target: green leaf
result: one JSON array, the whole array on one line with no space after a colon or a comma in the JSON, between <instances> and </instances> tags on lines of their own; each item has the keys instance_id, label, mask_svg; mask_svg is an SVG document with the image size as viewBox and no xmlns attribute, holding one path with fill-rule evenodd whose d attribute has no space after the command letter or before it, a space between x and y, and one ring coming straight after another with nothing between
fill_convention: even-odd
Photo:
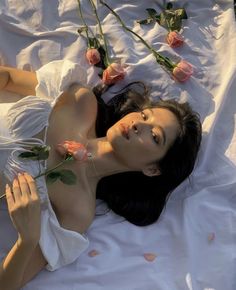
<instances>
[{"instance_id":1,"label":"green leaf","mask_svg":"<svg viewBox=\"0 0 236 290\"><path fill-rule=\"evenodd\" d=\"M152 8L147 8L146 10L151 18L155 20L155 18L157 14L156 10Z\"/></svg>"},{"instance_id":2,"label":"green leaf","mask_svg":"<svg viewBox=\"0 0 236 290\"><path fill-rule=\"evenodd\" d=\"M77 178L75 174L74 175L73 171L65 169L61 169L63 170L60 170L60 180L64 183L70 185L76 184L76 180Z\"/></svg>"},{"instance_id":3,"label":"green leaf","mask_svg":"<svg viewBox=\"0 0 236 290\"><path fill-rule=\"evenodd\" d=\"M38 160L38 154L35 153L30 151L26 151L28 152L23 152L18 155L18 157L25 159L36 160Z\"/></svg>"},{"instance_id":4,"label":"green leaf","mask_svg":"<svg viewBox=\"0 0 236 290\"><path fill-rule=\"evenodd\" d=\"M50 147L45 145L41 145L43 146L36 146L32 147L29 151L23 152L18 155L18 157L25 159L36 160L44 160L48 159L49 155Z\"/></svg>"},{"instance_id":5,"label":"green leaf","mask_svg":"<svg viewBox=\"0 0 236 290\"><path fill-rule=\"evenodd\" d=\"M173 5L170 1L168 4L167 2L166 9L169 10L173 8Z\"/></svg>"},{"instance_id":6,"label":"green leaf","mask_svg":"<svg viewBox=\"0 0 236 290\"><path fill-rule=\"evenodd\" d=\"M188 19L188 17L185 9L183 8L175 10L175 12L176 16L181 18L182 19Z\"/></svg>"},{"instance_id":7,"label":"green leaf","mask_svg":"<svg viewBox=\"0 0 236 290\"><path fill-rule=\"evenodd\" d=\"M48 159L49 156L50 146L42 145L44 146L36 146L32 147L31 151L32 149L32 153L33 152L36 154L38 154L38 160L44 160Z\"/></svg>"},{"instance_id":8,"label":"green leaf","mask_svg":"<svg viewBox=\"0 0 236 290\"><path fill-rule=\"evenodd\" d=\"M137 24L138 23L142 25L146 25L151 23L155 20L152 18L146 18L148 19L141 20L137 20Z\"/></svg>"},{"instance_id":9,"label":"green leaf","mask_svg":"<svg viewBox=\"0 0 236 290\"><path fill-rule=\"evenodd\" d=\"M171 31L175 30L179 31L181 29L182 23L182 19L184 15L183 11L184 11L183 9L179 9L175 10L171 9L172 10L167 10L163 11L160 15L160 25L166 28L171 30Z\"/></svg>"},{"instance_id":10,"label":"green leaf","mask_svg":"<svg viewBox=\"0 0 236 290\"><path fill-rule=\"evenodd\" d=\"M59 171L55 171L53 172L52 172L46 175L46 181L48 184L52 184L53 183L58 179L61 177L61 173Z\"/></svg>"},{"instance_id":11,"label":"green leaf","mask_svg":"<svg viewBox=\"0 0 236 290\"><path fill-rule=\"evenodd\" d=\"M158 24L160 24L160 20L161 16L160 15L156 15L155 19Z\"/></svg>"}]
</instances>

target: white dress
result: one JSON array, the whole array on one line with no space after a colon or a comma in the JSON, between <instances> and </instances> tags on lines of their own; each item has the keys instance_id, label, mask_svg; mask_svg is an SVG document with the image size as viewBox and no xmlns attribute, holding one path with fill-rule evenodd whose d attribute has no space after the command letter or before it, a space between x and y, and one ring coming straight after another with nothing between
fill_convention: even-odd
<instances>
[{"instance_id":1,"label":"white dress","mask_svg":"<svg viewBox=\"0 0 236 290\"><path fill-rule=\"evenodd\" d=\"M0 119L0 150L0 167L4 175L11 183L18 172L27 172L33 176L36 176L47 168L46 161L40 161L24 160L18 158L19 153L25 151L27 147L31 147L35 145L40 145L47 144L47 136L48 120L51 112L60 94L67 89L70 84L75 83L87 84L86 73L82 67L67 60L63 61L54 61L44 66L37 71L38 86L36 88L36 96L28 96L23 98L12 105L8 111L5 117ZM43 254L48 263L46 267L48 270L53 271L76 260L81 253L87 249L89 243L87 237L74 231L67 230L61 227L53 210L49 199L45 180L44 176L36 179L36 183L41 200L41 235L39 243ZM44 130L44 140L31 137Z\"/></svg>"}]
</instances>

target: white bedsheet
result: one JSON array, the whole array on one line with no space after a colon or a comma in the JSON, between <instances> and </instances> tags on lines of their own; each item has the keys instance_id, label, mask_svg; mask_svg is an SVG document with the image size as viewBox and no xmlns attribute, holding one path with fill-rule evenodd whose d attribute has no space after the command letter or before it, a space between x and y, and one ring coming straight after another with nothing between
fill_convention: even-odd
<instances>
[{"instance_id":1,"label":"white bedsheet","mask_svg":"<svg viewBox=\"0 0 236 290\"><path fill-rule=\"evenodd\" d=\"M162 69L143 45L123 30L107 9L99 5L99 16L103 19L104 29L109 43L110 53L128 65L126 80L114 87L114 91L132 80L144 80L152 84L153 97L175 98L189 101L193 108L200 113L203 124L203 140L197 164L192 176L174 191L159 221L151 226L141 228L128 223L111 212L97 217L88 231L91 247L74 263L53 273L43 269L23 290L69 290L184 290L236 290L236 284L236 96L236 54L236 33L232 0L201 0L171 1L185 7L189 18L183 22L184 47L172 50L165 42L166 31L159 24L141 27L134 23L134 19L142 19L146 17L145 8L154 8L160 12L158 4L162 1L106 0L118 12L128 26L141 35L162 53L176 60L183 58L192 63L194 67L194 76L184 84L175 83ZM76 31L80 23L76 0L61 0L57 1L41 0L0 0L0 63L29 70L35 70L52 60L69 59L84 66L88 72L88 85L98 84L97 68L88 65L84 56L86 45L85 40L78 35ZM2 257L15 237L15 233L6 212L2 209L0 213L0 252ZM87 0L82 0L82 6L89 25L96 24ZM147 261L143 256L148 253L157 256L153 261ZM104 212L104 203L98 202L98 212ZM2 99L8 103L8 96L1 93ZM0 107L1 111L6 110L6 104ZM111 98L108 93L105 98Z\"/></svg>"}]
</instances>

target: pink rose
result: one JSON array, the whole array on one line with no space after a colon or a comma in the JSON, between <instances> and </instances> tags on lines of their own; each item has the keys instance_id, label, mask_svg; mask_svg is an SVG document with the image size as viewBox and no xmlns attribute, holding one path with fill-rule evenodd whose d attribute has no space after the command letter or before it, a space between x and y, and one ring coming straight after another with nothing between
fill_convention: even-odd
<instances>
[{"instance_id":1,"label":"pink rose","mask_svg":"<svg viewBox=\"0 0 236 290\"><path fill-rule=\"evenodd\" d=\"M123 80L125 75L125 72L122 66L123 65L121 65L117 63L113 63L106 68L103 72L102 80L104 84L109 85L113 84L120 80Z\"/></svg>"},{"instance_id":2,"label":"pink rose","mask_svg":"<svg viewBox=\"0 0 236 290\"><path fill-rule=\"evenodd\" d=\"M93 65L94 65L100 62L101 59L100 54L98 50L94 48L89 48L91 49L88 49L86 53L86 57L90 64Z\"/></svg>"},{"instance_id":3,"label":"pink rose","mask_svg":"<svg viewBox=\"0 0 236 290\"><path fill-rule=\"evenodd\" d=\"M68 153L72 155L77 161L83 161L87 159L87 150L84 145L78 142L72 141L65 141L61 144L58 144L56 149L59 153L59 154L64 156Z\"/></svg>"},{"instance_id":4,"label":"pink rose","mask_svg":"<svg viewBox=\"0 0 236 290\"><path fill-rule=\"evenodd\" d=\"M167 43L173 48L179 47L183 45L184 41L183 37L176 31L172 31L168 33L166 39Z\"/></svg>"},{"instance_id":5,"label":"pink rose","mask_svg":"<svg viewBox=\"0 0 236 290\"><path fill-rule=\"evenodd\" d=\"M186 61L183 60L179 62L173 70L172 72L174 79L180 82L184 82L190 78L193 73L193 68L191 64Z\"/></svg>"}]
</instances>

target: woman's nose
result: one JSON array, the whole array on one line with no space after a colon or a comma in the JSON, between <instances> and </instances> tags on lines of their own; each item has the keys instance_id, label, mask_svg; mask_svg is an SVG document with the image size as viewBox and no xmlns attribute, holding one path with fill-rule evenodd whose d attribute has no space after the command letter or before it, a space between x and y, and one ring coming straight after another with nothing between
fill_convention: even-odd
<instances>
[{"instance_id":1,"label":"woman's nose","mask_svg":"<svg viewBox=\"0 0 236 290\"><path fill-rule=\"evenodd\" d=\"M132 123L131 127L135 134L138 134L139 132L140 127L138 125L136 122L132 121Z\"/></svg>"},{"instance_id":2,"label":"woman's nose","mask_svg":"<svg viewBox=\"0 0 236 290\"><path fill-rule=\"evenodd\" d=\"M148 126L148 124L144 124L146 123L140 121L136 122L133 121L131 127L135 134L139 134L145 131L145 128L149 127Z\"/></svg>"}]
</instances>

